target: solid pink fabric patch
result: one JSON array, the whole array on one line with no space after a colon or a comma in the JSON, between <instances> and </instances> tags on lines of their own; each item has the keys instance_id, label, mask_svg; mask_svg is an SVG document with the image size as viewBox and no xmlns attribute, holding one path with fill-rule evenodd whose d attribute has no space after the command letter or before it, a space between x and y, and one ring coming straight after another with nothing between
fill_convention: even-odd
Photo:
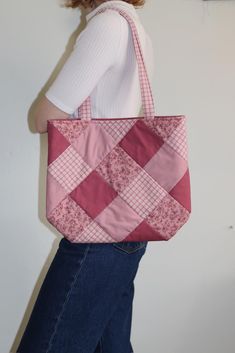
<instances>
[{"instance_id":1,"label":"solid pink fabric patch","mask_svg":"<svg viewBox=\"0 0 235 353\"><path fill-rule=\"evenodd\" d=\"M56 179L52 176L50 172L48 172L47 175L46 187L47 191L46 206L46 212L49 217L51 213L54 208L66 197L67 193L66 191Z\"/></svg>"},{"instance_id":2,"label":"solid pink fabric patch","mask_svg":"<svg viewBox=\"0 0 235 353\"><path fill-rule=\"evenodd\" d=\"M187 161L184 159L176 152L165 142L158 151L149 162L145 165L144 169L168 192L175 186L185 173L188 167L187 165Z\"/></svg>"},{"instance_id":3,"label":"solid pink fabric patch","mask_svg":"<svg viewBox=\"0 0 235 353\"><path fill-rule=\"evenodd\" d=\"M79 138L73 142L73 146L79 154L87 163L91 168L95 168L99 163L112 149L116 144L113 138L109 135L108 135L106 131L97 125L90 124L79 136Z\"/></svg>"},{"instance_id":4,"label":"solid pink fabric patch","mask_svg":"<svg viewBox=\"0 0 235 353\"><path fill-rule=\"evenodd\" d=\"M120 241L126 238L131 231L136 228L139 223L143 220L119 195L109 205L109 206L104 209L95 219L95 220L107 233L111 235L112 238L116 239L116 241Z\"/></svg>"}]
</instances>

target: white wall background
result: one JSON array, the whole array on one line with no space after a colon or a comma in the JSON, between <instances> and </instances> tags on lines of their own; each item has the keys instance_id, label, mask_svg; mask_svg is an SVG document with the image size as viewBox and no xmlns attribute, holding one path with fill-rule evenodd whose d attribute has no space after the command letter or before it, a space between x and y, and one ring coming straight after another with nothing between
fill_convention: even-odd
<instances>
[{"instance_id":1,"label":"white wall background","mask_svg":"<svg viewBox=\"0 0 235 353\"><path fill-rule=\"evenodd\" d=\"M184 114L188 116L189 159L192 191L192 212L190 221L168 242L149 242L146 254L142 259L135 283L136 288L133 317L132 340L136 353L235 353L235 260L234 169L235 89L235 1L169 0L147 0L146 6L139 11L142 21L153 38L156 56L156 69L154 87L155 104L158 115ZM60 237L47 223L44 216L47 139L47 134L38 135L33 130L33 103L41 91L45 91L67 56L78 33L85 26L78 10L63 9L56 0L25 0L18 2L2 0L0 17L1 63L1 105L1 204L0 208L1 226L0 270L1 280L0 303L0 353L14 352L24 329L41 284L57 248Z\"/></svg>"}]
</instances>

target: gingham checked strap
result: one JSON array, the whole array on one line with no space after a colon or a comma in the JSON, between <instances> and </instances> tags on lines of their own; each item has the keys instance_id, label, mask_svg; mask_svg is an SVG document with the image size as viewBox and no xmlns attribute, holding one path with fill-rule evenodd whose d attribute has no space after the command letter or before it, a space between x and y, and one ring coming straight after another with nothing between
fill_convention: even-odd
<instances>
[{"instance_id":1,"label":"gingham checked strap","mask_svg":"<svg viewBox=\"0 0 235 353\"><path fill-rule=\"evenodd\" d=\"M119 12L129 23L131 28L135 51L137 59L140 82L141 93L143 108L144 117L147 119L154 119L155 113L154 102L149 80L146 68L145 66L143 54L137 30L134 22L130 16L124 11L113 6L110 5L96 12L95 16L99 13L103 12L107 9L111 9ZM86 120L91 120L92 116L91 109L91 98L89 95L84 102L80 106L78 109L78 114L79 118Z\"/></svg>"}]
</instances>

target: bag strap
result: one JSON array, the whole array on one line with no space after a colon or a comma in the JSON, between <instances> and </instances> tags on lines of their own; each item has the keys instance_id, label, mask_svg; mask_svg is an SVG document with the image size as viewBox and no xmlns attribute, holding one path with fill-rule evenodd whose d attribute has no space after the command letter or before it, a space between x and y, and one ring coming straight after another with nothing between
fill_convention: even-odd
<instances>
[{"instance_id":1,"label":"bag strap","mask_svg":"<svg viewBox=\"0 0 235 353\"><path fill-rule=\"evenodd\" d=\"M139 38L137 30L134 22L130 16L124 11L109 4L108 6L98 11L95 15L99 13L103 12L107 9L111 9L119 12L129 23L131 28L135 51L137 60L140 83L142 101L144 117L146 119L154 119L155 113L154 103L153 96L146 68ZM82 103L78 109L78 116L83 120L91 120L92 116L91 111L91 98L89 95L83 103Z\"/></svg>"}]
</instances>

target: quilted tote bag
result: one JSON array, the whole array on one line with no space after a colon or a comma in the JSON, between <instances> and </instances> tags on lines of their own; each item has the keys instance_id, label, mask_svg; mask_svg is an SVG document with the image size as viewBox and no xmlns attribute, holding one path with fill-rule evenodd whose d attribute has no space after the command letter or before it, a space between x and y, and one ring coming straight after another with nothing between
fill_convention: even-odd
<instances>
[{"instance_id":1,"label":"quilted tote bag","mask_svg":"<svg viewBox=\"0 0 235 353\"><path fill-rule=\"evenodd\" d=\"M76 243L105 243L125 241L153 241L170 240L188 220L191 212L190 183L186 129L186 119L185 115L165 116L155 116L154 102L136 27L131 17L123 11L113 6L108 6L100 10L97 14L109 8L119 12L128 22L131 28L138 66L140 82L143 112L143 116L139 117L101 118L91 118L91 100L90 95L78 109L78 117L71 119L51 119L47 121L48 133L48 153L46 191L46 218L59 232L71 242Z\"/></svg>"}]
</instances>

